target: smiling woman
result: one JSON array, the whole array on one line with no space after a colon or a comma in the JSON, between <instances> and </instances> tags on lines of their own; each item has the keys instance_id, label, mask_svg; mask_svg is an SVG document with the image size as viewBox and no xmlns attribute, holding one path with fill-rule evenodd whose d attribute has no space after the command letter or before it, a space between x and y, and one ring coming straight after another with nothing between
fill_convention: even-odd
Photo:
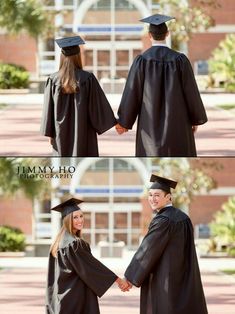
<instances>
[{"instance_id":1,"label":"smiling woman","mask_svg":"<svg viewBox=\"0 0 235 314\"><path fill-rule=\"evenodd\" d=\"M112 285L115 281L121 289L127 288L125 282L116 275L92 255L89 244L80 238L84 222L84 216L78 204L83 202L78 199L72 198L51 209L62 213L63 225L60 231L51 247L49 261L47 288L46 299L46 313L52 313L81 314L85 313L90 314L100 314L97 296L101 297Z\"/></svg>"},{"instance_id":2,"label":"smiling woman","mask_svg":"<svg viewBox=\"0 0 235 314\"><path fill-rule=\"evenodd\" d=\"M75 233L81 231L83 228L84 222L84 218L83 214L81 210L78 210L72 213L73 217L72 216L73 222L73 232Z\"/></svg>"}]
</instances>

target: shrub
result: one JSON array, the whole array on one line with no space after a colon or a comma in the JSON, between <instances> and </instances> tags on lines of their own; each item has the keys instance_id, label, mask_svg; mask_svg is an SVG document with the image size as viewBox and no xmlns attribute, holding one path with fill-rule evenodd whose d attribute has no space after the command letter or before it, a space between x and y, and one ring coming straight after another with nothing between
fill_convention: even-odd
<instances>
[{"instance_id":1,"label":"shrub","mask_svg":"<svg viewBox=\"0 0 235 314\"><path fill-rule=\"evenodd\" d=\"M208 84L213 85L219 79L221 82L221 87L224 87L225 90L229 92L235 92L235 69L234 65L235 61L235 34L228 34L224 40L220 42L219 46L212 52L212 56L209 61L210 83Z\"/></svg>"},{"instance_id":2,"label":"shrub","mask_svg":"<svg viewBox=\"0 0 235 314\"><path fill-rule=\"evenodd\" d=\"M235 252L235 246L234 248L235 240L235 197L230 197L227 202L222 205L222 210L219 210L215 215L213 220L210 225L211 231L213 236L215 236L215 240L219 243L220 242L226 245L226 251L227 251L229 255L233 255Z\"/></svg>"},{"instance_id":3,"label":"shrub","mask_svg":"<svg viewBox=\"0 0 235 314\"><path fill-rule=\"evenodd\" d=\"M228 252L229 256L234 257L235 257L235 247L232 247L228 249Z\"/></svg>"},{"instance_id":4,"label":"shrub","mask_svg":"<svg viewBox=\"0 0 235 314\"><path fill-rule=\"evenodd\" d=\"M10 64L0 63L0 87L1 89L22 88L27 88L29 84L29 74L24 67L12 64Z\"/></svg>"},{"instance_id":5,"label":"shrub","mask_svg":"<svg viewBox=\"0 0 235 314\"><path fill-rule=\"evenodd\" d=\"M4 252L8 251L13 252L24 251L26 243L25 242L25 236L20 229L8 226L0 226L0 252Z\"/></svg>"}]
</instances>

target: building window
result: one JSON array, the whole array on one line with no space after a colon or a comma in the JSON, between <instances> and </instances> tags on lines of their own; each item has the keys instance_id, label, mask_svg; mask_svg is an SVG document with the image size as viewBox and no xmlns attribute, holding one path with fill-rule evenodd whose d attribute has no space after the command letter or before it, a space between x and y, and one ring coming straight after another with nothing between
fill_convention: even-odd
<instances>
[{"instance_id":1,"label":"building window","mask_svg":"<svg viewBox=\"0 0 235 314\"><path fill-rule=\"evenodd\" d=\"M127 233L119 233L121 234L117 233L114 233L114 242L123 241L126 245L127 243Z\"/></svg>"},{"instance_id":2,"label":"building window","mask_svg":"<svg viewBox=\"0 0 235 314\"><path fill-rule=\"evenodd\" d=\"M133 4L126 0L118 0L120 1L115 1L115 10L133 10L136 8L133 5ZM91 8L93 10L110 10L111 4L111 0L99 0L101 1L97 1Z\"/></svg>"},{"instance_id":3,"label":"building window","mask_svg":"<svg viewBox=\"0 0 235 314\"><path fill-rule=\"evenodd\" d=\"M126 229L127 227L127 213L114 213L114 228L117 229Z\"/></svg>"},{"instance_id":4,"label":"building window","mask_svg":"<svg viewBox=\"0 0 235 314\"><path fill-rule=\"evenodd\" d=\"M91 227L91 212L83 212L84 218L84 226L86 229L90 229Z\"/></svg>"},{"instance_id":5,"label":"building window","mask_svg":"<svg viewBox=\"0 0 235 314\"><path fill-rule=\"evenodd\" d=\"M204 60L199 60L195 62L195 74L198 75L208 75L208 61Z\"/></svg>"},{"instance_id":6,"label":"building window","mask_svg":"<svg viewBox=\"0 0 235 314\"><path fill-rule=\"evenodd\" d=\"M93 66L93 51L91 50L85 50L85 65L88 66Z\"/></svg>"},{"instance_id":7,"label":"building window","mask_svg":"<svg viewBox=\"0 0 235 314\"><path fill-rule=\"evenodd\" d=\"M131 228L139 228L140 226L140 212L132 212L131 214L132 218L131 216L132 220L131 218L132 223Z\"/></svg>"},{"instance_id":8,"label":"building window","mask_svg":"<svg viewBox=\"0 0 235 314\"><path fill-rule=\"evenodd\" d=\"M99 50L98 53L98 66L105 66L109 65L110 61L110 51L103 50Z\"/></svg>"},{"instance_id":9,"label":"building window","mask_svg":"<svg viewBox=\"0 0 235 314\"><path fill-rule=\"evenodd\" d=\"M96 233L95 236L95 243L97 244L102 241L108 242L109 241L109 237L108 233Z\"/></svg>"},{"instance_id":10,"label":"building window","mask_svg":"<svg viewBox=\"0 0 235 314\"><path fill-rule=\"evenodd\" d=\"M109 220L108 213L96 213L95 216L95 228L98 229L108 229L109 225Z\"/></svg>"}]
</instances>

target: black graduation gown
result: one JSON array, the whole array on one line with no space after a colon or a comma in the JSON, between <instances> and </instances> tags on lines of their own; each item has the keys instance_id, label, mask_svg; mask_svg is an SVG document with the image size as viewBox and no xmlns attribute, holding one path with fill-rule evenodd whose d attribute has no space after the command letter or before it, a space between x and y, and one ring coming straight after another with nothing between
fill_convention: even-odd
<instances>
[{"instance_id":1,"label":"black graduation gown","mask_svg":"<svg viewBox=\"0 0 235 314\"><path fill-rule=\"evenodd\" d=\"M57 258L54 258L50 253L49 260L46 299L46 314L100 314L97 296L101 297L117 279L116 275L94 257L91 253L89 244L82 240L78 240L74 238L66 232L59 249Z\"/></svg>"},{"instance_id":2,"label":"black graduation gown","mask_svg":"<svg viewBox=\"0 0 235 314\"><path fill-rule=\"evenodd\" d=\"M138 116L136 140L136 156L142 157L149 156L171 157L192 156L196 156L195 140L192 130L192 125L199 125L205 123L207 119L206 113L201 99L190 63L186 56L167 47L163 46L153 46L142 54L136 57L131 67L124 90L118 112L119 117L118 122L127 129L131 129Z\"/></svg>"},{"instance_id":3,"label":"black graduation gown","mask_svg":"<svg viewBox=\"0 0 235 314\"><path fill-rule=\"evenodd\" d=\"M62 94L58 73L53 74L47 79L44 96L44 105L41 126L41 133L46 136L53 138L53 143L54 155L61 156L74 156L81 157L98 156L98 152L97 133L101 134L114 126L116 122L113 112L107 99L97 80L93 74L82 70L77 70L76 75L79 85L79 91L74 94Z\"/></svg>"},{"instance_id":4,"label":"black graduation gown","mask_svg":"<svg viewBox=\"0 0 235 314\"><path fill-rule=\"evenodd\" d=\"M199 268L195 249L192 224L188 216L178 209L171 206L163 209L155 216L150 224L148 232L134 256L125 273L125 277L136 286L141 288L140 314L207 314L207 309L202 286Z\"/></svg>"}]
</instances>

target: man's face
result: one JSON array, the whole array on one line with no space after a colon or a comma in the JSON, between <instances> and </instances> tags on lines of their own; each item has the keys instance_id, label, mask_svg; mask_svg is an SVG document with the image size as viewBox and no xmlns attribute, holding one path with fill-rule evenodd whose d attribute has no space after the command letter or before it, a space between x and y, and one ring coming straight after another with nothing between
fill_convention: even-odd
<instances>
[{"instance_id":1,"label":"man's face","mask_svg":"<svg viewBox=\"0 0 235 314\"><path fill-rule=\"evenodd\" d=\"M148 200L151 207L153 211L158 211L163 208L168 204L171 202L171 195L162 190L158 189L150 189L149 192Z\"/></svg>"}]
</instances>

